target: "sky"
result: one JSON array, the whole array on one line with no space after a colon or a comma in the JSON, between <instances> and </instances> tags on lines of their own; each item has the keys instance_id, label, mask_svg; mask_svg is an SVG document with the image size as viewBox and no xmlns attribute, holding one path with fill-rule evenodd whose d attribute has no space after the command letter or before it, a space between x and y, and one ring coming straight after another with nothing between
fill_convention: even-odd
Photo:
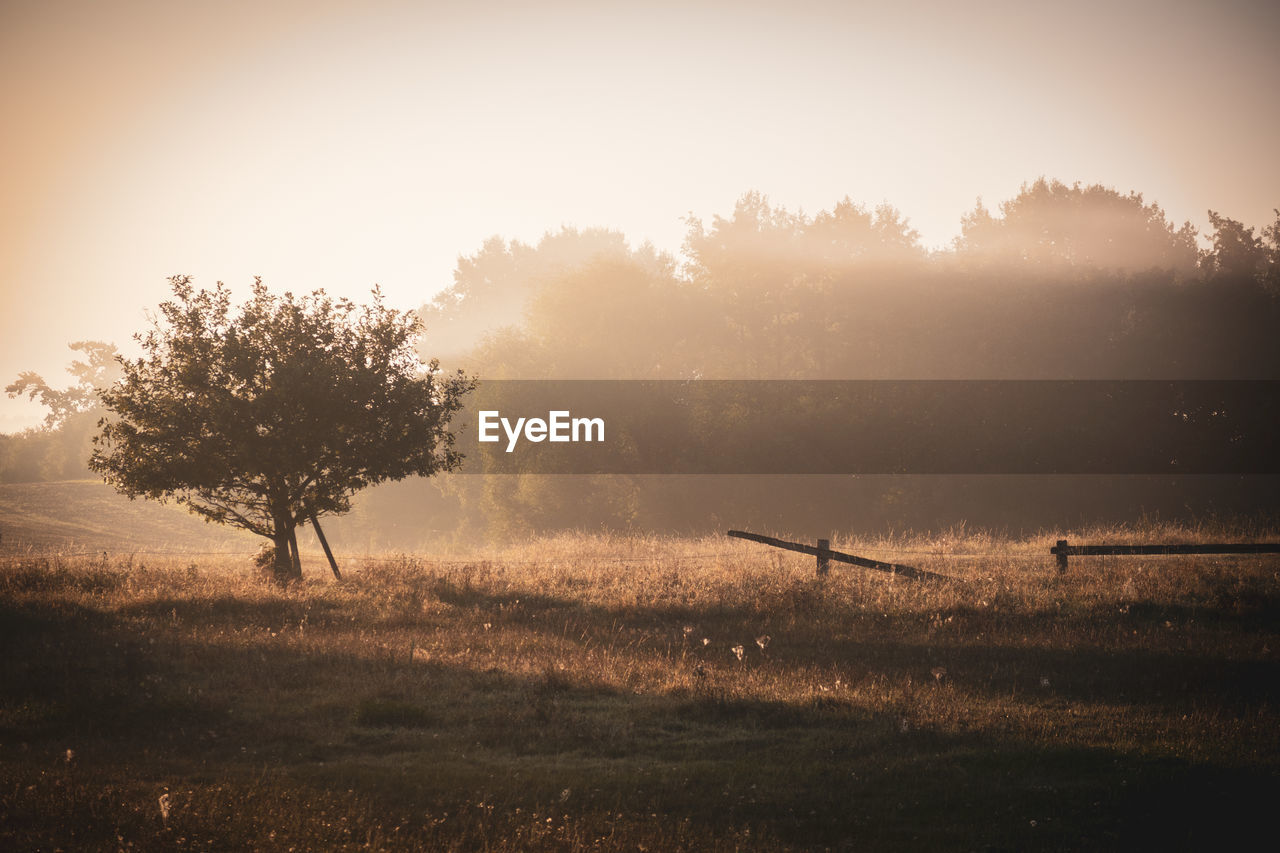
<instances>
[{"instance_id":1,"label":"sky","mask_svg":"<svg viewBox=\"0 0 1280 853\"><path fill-rule=\"evenodd\" d=\"M394 308L415 308L449 285L458 256L472 255L492 234L531 243L561 226L614 228L631 240L678 253L690 217L728 216L740 195L754 189L790 210L813 214L842 200L897 206L931 247L947 247L979 196L992 208L1040 176L1141 192L1175 220L1207 229L1209 208L1261 229L1280 205L1280 108L1280 7L1273 3L1083 0L1069 4L1018 2L643 2L253 2L0 0L0 386L30 369L63 386L74 340L106 340L126 348L167 294L167 276L185 272L206 286L222 279L243 296L257 274L274 290L325 290L363 301L376 283ZM38 424L40 407L0 396L0 432Z\"/></svg>"}]
</instances>

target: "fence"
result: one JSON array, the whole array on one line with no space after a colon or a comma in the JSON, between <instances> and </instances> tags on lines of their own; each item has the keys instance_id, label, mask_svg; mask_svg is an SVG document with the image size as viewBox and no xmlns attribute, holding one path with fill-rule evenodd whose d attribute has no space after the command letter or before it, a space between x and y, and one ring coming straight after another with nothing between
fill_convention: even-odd
<instances>
[{"instance_id":1,"label":"fence","mask_svg":"<svg viewBox=\"0 0 1280 853\"><path fill-rule=\"evenodd\" d=\"M1058 540L1055 546L1050 549L1051 554L1056 555L1059 573L1065 573L1068 568L1068 560L1070 556L1122 555L1177 555L1200 554L1243 554L1280 553L1280 543L1214 543L1192 544L1136 545L1112 544L1070 545L1067 540Z\"/></svg>"},{"instance_id":2,"label":"fence","mask_svg":"<svg viewBox=\"0 0 1280 853\"><path fill-rule=\"evenodd\" d=\"M1107 544L1072 545L1067 540L1057 540L1056 545L1050 549L1050 554L1056 556L1059 573L1067 572L1069 556L1126 555L1247 554L1280 553L1280 543L1222 543L1141 545ZM729 530L726 535L784 549L815 556L817 575L828 575L831 561L836 561L916 579L954 579L947 576L904 565L879 561L831 550L829 539L818 539L816 547L739 530Z\"/></svg>"},{"instance_id":3,"label":"fence","mask_svg":"<svg viewBox=\"0 0 1280 853\"><path fill-rule=\"evenodd\" d=\"M1059 573L1066 573L1071 556L1195 555L1239 555L1280 553L1280 543L1211 543L1189 544L1094 544L1072 545L1065 538L1049 549L1049 554L1056 557ZM907 565L881 561L832 550L829 539L818 539L815 546L744 531L728 530L728 536L805 554L815 557L817 575L828 575L831 562L839 562L914 579L957 579ZM250 553L224 550L206 551L130 548L119 552L135 556L170 556L187 558L197 556L233 557L248 560L253 559ZM945 553L903 550L895 547L872 547L868 550L925 555L936 558L996 558L1040 561L1045 557L1028 554L987 553L983 552ZM560 559L505 559L499 556L427 558L433 565L465 565L480 562L495 562L519 565L549 565L558 563ZM653 556L613 555L603 558L614 563L648 563L657 559L686 562L727 557L729 552L716 552ZM416 557L410 553L385 556L349 554L340 558L347 561L365 563L396 563ZM37 555L39 546L34 543L5 543L4 551L15 557ZM75 557L101 553L104 559L108 552L97 547L66 550L58 549L57 555ZM337 557L322 539L321 544L335 578L342 580L337 567Z\"/></svg>"},{"instance_id":4,"label":"fence","mask_svg":"<svg viewBox=\"0 0 1280 853\"><path fill-rule=\"evenodd\" d=\"M952 580L948 577L905 565L884 562L831 550L829 539L817 539L817 546L813 546L781 540L776 538L737 530L729 530L727 536L753 541L783 549L808 554L816 557L817 574L822 575L828 574L831 561L837 561L875 570L898 574L915 579L935 579Z\"/></svg>"}]
</instances>

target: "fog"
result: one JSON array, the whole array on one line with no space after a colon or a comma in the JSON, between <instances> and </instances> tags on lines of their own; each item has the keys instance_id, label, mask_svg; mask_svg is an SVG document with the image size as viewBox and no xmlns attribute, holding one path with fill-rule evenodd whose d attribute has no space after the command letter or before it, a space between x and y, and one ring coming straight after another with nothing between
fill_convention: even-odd
<instances>
[{"instance_id":1,"label":"fog","mask_svg":"<svg viewBox=\"0 0 1280 853\"><path fill-rule=\"evenodd\" d=\"M394 306L419 309L427 328L421 354L488 379L1276 379L1275 226L1280 167L1272 154L1280 113L1260 107L1280 79L1280 17L1273 4L1082 3L1053 11L994 0L974 4L744 3L555 4L231 3L205 8L137 0L116 5L8 3L0 11L0 109L11 118L1 139L0 374L7 384L31 370L61 388L74 341L106 341L127 354L176 272L245 292L255 274L277 291L324 289L363 303L376 283ZM1275 496L1269 482L1190 501L1178 485L1104 502L1096 484L1073 487L1040 507L984 484L867 481L826 486L597 483L561 490L533 480L503 487L466 475L370 495L347 524L367 542L415 543L423 530L484 537L571 525L703 530L728 513L794 527L945 523L957 515L1017 526L1129 513L1263 510ZM0 480L30 482L80 478L97 412L78 412L62 430L32 433L48 410L24 398L0 397ZM368 520L396 517L394 536Z\"/></svg>"},{"instance_id":2,"label":"fog","mask_svg":"<svg viewBox=\"0 0 1280 853\"><path fill-rule=\"evenodd\" d=\"M891 201L931 249L948 248L979 195L993 207L1039 175L1144 192L1176 222L1207 229L1209 208L1259 228L1270 220L1280 173L1271 149L1280 115L1261 106L1280 78L1274 3L1084 2L1050 10L996 0L968 4L760 3L473 3L232 2L199 7L146 0L46 4L23 1L0 6L0 106L7 128L0 140L0 217L0 375L7 381L25 369L60 377L72 340L107 340L125 348L176 272L245 289L255 273L282 290L325 289L361 300L377 282L395 305L416 307L450 285L458 257L472 255L493 235L532 246L561 227L611 229L675 255L686 236L685 215L711 218L752 188L792 211L814 213L847 196L872 207ZM0 429L11 431L39 423L40 411L0 398Z\"/></svg>"},{"instance_id":3,"label":"fog","mask_svg":"<svg viewBox=\"0 0 1280 853\"><path fill-rule=\"evenodd\" d=\"M1022 532L1063 525L1218 515L1268 516L1280 506L1269 436L1275 400L1268 382L1280 379L1280 218L1259 229L1216 214L1200 251L1195 233L1138 193L1038 178L993 207L974 205L951 249L931 252L897 208L842 200L811 215L790 211L757 192L744 193L725 215L687 219L682 251L673 256L609 230L560 228L533 244L494 238L458 261L452 285L418 310L426 326L419 355L482 379L476 402L454 419L460 447L470 458L458 473L371 489L333 529L336 540L369 549L492 541L567 528L706 533L728 523L805 533L944 527L958 522ZM30 380L53 410L56 429L6 438L0 449L0 479L13 482L89 478L84 462L100 411L85 407L84 387L110 381L110 365L99 346L75 368L85 383L63 392ZM614 445L549 456L529 452L511 457L475 442L476 407L499 408L504 395L519 415L542 414L575 400L607 406ZM584 380L703 380L698 392L661 391L620 385L544 385L528 398L493 380ZM790 390L755 394L751 383L715 384L706 380L794 380ZM912 384L910 380L1024 380L1015 384ZM880 386L825 386L812 380L879 380ZM1053 385L1060 380L1095 381L1095 388Z\"/></svg>"}]
</instances>

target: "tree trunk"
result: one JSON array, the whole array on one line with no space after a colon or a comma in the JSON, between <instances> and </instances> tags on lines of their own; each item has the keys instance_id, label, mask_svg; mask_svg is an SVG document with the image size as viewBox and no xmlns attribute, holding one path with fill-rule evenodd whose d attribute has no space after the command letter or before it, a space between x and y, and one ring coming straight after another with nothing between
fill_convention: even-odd
<instances>
[{"instance_id":1,"label":"tree trunk","mask_svg":"<svg viewBox=\"0 0 1280 853\"><path fill-rule=\"evenodd\" d=\"M272 538L275 545L275 557L273 567L273 574L276 582L285 585L293 581L301 580L300 562L297 555L296 538L294 534L294 526L288 516L277 516L274 525L274 534Z\"/></svg>"},{"instance_id":2,"label":"tree trunk","mask_svg":"<svg viewBox=\"0 0 1280 853\"><path fill-rule=\"evenodd\" d=\"M281 532L281 528L277 528L277 533L273 536L274 550L274 559L272 570L274 580L279 584L284 585L295 579L289 548L289 537L287 532Z\"/></svg>"},{"instance_id":3,"label":"tree trunk","mask_svg":"<svg viewBox=\"0 0 1280 853\"><path fill-rule=\"evenodd\" d=\"M288 535L290 556L291 556L291 567L294 579L300 580L302 576L300 557L296 534L296 527L290 526Z\"/></svg>"}]
</instances>

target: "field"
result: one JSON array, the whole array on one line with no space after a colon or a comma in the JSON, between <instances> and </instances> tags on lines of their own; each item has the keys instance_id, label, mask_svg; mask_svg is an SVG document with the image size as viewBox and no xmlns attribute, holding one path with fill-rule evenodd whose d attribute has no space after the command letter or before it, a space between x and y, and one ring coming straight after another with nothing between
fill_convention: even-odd
<instances>
[{"instance_id":1,"label":"field","mask_svg":"<svg viewBox=\"0 0 1280 853\"><path fill-rule=\"evenodd\" d=\"M97 479L41 483L0 484L0 545L7 546L0 554L11 554L29 547L60 550L135 551L141 546L159 550L210 551L236 549L242 552L251 551L258 546L258 538L242 531L207 524L179 506L125 498Z\"/></svg>"},{"instance_id":2,"label":"field","mask_svg":"<svg viewBox=\"0 0 1280 853\"><path fill-rule=\"evenodd\" d=\"M566 535L483 552L348 559L342 584L311 558L306 582L284 590L258 579L247 557L11 546L0 556L0 849L209 849L723 850L736 849L1240 849L1269 834L1280 769L1280 557L1073 558L1069 574L1059 576L1047 551L1057 533L1013 542L962 528L936 535L835 541L834 547L949 574L955 581L920 583L839 566L818 580L812 559L734 540ZM1225 532L1147 527L1063 532L1074 541L1192 541ZM1275 539L1271 530L1234 530L1235 537Z\"/></svg>"}]
</instances>

